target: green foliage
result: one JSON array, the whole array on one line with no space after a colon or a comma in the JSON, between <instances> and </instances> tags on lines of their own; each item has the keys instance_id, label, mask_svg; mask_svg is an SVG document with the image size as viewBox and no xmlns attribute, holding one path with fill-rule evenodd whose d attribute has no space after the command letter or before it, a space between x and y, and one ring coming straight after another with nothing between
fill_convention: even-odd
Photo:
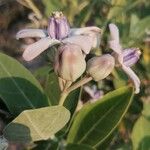
<instances>
[{"instance_id":1,"label":"green foliage","mask_svg":"<svg viewBox=\"0 0 150 150\"><path fill-rule=\"evenodd\" d=\"M66 150L78 150L76 149L81 150L95 150L95 149L89 146L81 144L69 144L66 146Z\"/></svg>"},{"instance_id":2,"label":"green foliage","mask_svg":"<svg viewBox=\"0 0 150 150\"><path fill-rule=\"evenodd\" d=\"M33 108L37 108L41 107L48 106L48 101L44 93L42 88L39 83L29 71L22 65L19 62L12 58L4 54L0 53L0 97L6 105L11 113L14 115L18 115L20 113L24 110Z\"/></svg>"},{"instance_id":3,"label":"green foliage","mask_svg":"<svg viewBox=\"0 0 150 150\"><path fill-rule=\"evenodd\" d=\"M68 143L72 143L85 144L89 145L93 147L96 147L102 143L112 132L117 126L126 112L131 103L132 99L133 91L131 87L125 87L114 91L107 94L100 100L93 104L85 105L82 109L77 115L70 130L67 140Z\"/></svg>"},{"instance_id":4,"label":"green foliage","mask_svg":"<svg viewBox=\"0 0 150 150\"><path fill-rule=\"evenodd\" d=\"M144 103L144 107L142 113L142 114L138 119L135 124L133 128L131 138L132 138L133 148L135 150L149 150L150 148L150 141L149 143L150 139L150 104L146 102Z\"/></svg>"},{"instance_id":5,"label":"green foliage","mask_svg":"<svg viewBox=\"0 0 150 150\"><path fill-rule=\"evenodd\" d=\"M8 124L4 130L4 137L10 141L27 143L33 141L46 140L53 136L55 133L65 126L65 125L68 121L70 117L70 113L67 109L62 106L50 106L52 107L47 107L36 109L23 111L21 114L10 123Z\"/></svg>"},{"instance_id":6,"label":"green foliage","mask_svg":"<svg viewBox=\"0 0 150 150\"><path fill-rule=\"evenodd\" d=\"M59 102L61 92L59 87L58 78L54 72L50 72L50 73L46 75L46 79L44 89L45 87L46 94L48 95L49 99L51 105L57 105Z\"/></svg>"}]
</instances>

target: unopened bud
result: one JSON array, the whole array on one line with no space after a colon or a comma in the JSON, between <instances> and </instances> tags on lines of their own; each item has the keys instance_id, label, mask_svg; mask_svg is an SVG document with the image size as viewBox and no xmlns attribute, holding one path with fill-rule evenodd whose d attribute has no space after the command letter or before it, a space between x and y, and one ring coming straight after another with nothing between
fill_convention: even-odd
<instances>
[{"instance_id":1,"label":"unopened bud","mask_svg":"<svg viewBox=\"0 0 150 150\"><path fill-rule=\"evenodd\" d=\"M78 45L70 44L67 44L60 46L58 50L58 54L56 56L54 69L55 67L55 72L63 79L68 80L73 82L74 81L82 75L86 68L86 63L80 47Z\"/></svg>"},{"instance_id":2,"label":"unopened bud","mask_svg":"<svg viewBox=\"0 0 150 150\"><path fill-rule=\"evenodd\" d=\"M94 79L92 80L98 81L103 79L107 77L112 71L115 65L115 61L113 57L111 55L107 54L105 55L103 55L98 57L94 57L89 60L88 59L87 66L87 73Z\"/></svg>"},{"instance_id":3,"label":"unopened bud","mask_svg":"<svg viewBox=\"0 0 150 150\"><path fill-rule=\"evenodd\" d=\"M129 48L131 49L127 49L123 50L122 57L123 55L123 63L128 67L132 66L133 65L139 60L141 53L139 49L137 48Z\"/></svg>"},{"instance_id":4,"label":"unopened bud","mask_svg":"<svg viewBox=\"0 0 150 150\"><path fill-rule=\"evenodd\" d=\"M68 35L70 31L70 28L67 20L65 16L64 17L62 12L53 12L52 15L49 20L48 29L48 33L50 37L56 39L60 40L66 38Z\"/></svg>"}]
</instances>

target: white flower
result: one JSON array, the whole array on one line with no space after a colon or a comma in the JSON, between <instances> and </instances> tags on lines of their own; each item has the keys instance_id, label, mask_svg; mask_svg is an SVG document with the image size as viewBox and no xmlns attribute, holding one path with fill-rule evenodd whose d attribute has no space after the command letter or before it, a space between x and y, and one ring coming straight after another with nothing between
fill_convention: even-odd
<instances>
[{"instance_id":1,"label":"white flower","mask_svg":"<svg viewBox=\"0 0 150 150\"><path fill-rule=\"evenodd\" d=\"M17 39L29 37L37 37L41 38L40 40L30 45L28 45L23 54L23 58L27 61L29 61L33 59L39 55L41 53L50 47L56 44L65 43L70 43L75 44L81 47L82 51L86 54L88 54L90 52L91 48L95 48L95 47L99 46L100 36L100 28L93 26L94 27L75 28L70 29L69 25L65 16L63 16L62 12L54 12L50 18L49 21L48 28L47 30L37 29L24 29L20 31L16 34L16 37Z\"/></svg>"},{"instance_id":2,"label":"white flower","mask_svg":"<svg viewBox=\"0 0 150 150\"><path fill-rule=\"evenodd\" d=\"M114 55L116 59L116 62L119 63L119 64L125 72L130 78L133 82L135 87L135 93L139 93L140 89L140 81L138 77L130 67L135 64L138 60L141 53L138 48L133 48L125 49L123 50L120 44L119 37L119 32L118 27L114 24L109 24L110 34L109 46L114 52L113 56Z\"/></svg>"}]
</instances>

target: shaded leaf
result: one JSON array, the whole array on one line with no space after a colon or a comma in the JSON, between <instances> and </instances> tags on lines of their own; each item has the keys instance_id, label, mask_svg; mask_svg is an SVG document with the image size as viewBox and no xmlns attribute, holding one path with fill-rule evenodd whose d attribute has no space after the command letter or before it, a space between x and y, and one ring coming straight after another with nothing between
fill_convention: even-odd
<instances>
[{"instance_id":1,"label":"shaded leaf","mask_svg":"<svg viewBox=\"0 0 150 150\"><path fill-rule=\"evenodd\" d=\"M77 115L70 130L67 140L68 143L72 143L85 144L89 145L93 147L97 147L99 145L112 133L119 123L125 114L131 102L133 93L133 89L130 87L123 87L107 94L100 100L95 103L91 104L85 105Z\"/></svg>"},{"instance_id":2,"label":"shaded leaf","mask_svg":"<svg viewBox=\"0 0 150 150\"><path fill-rule=\"evenodd\" d=\"M69 144L66 146L66 150L95 150L95 149L87 145L79 144Z\"/></svg>"},{"instance_id":3,"label":"shaded leaf","mask_svg":"<svg viewBox=\"0 0 150 150\"><path fill-rule=\"evenodd\" d=\"M62 106L54 106L50 107L46 107L32 110L28 110L24 111L16 118L9 124L8 124L4 130L4 135L7 140L17 142L27 142L43 140L47 140L62 128L63 128L68 121L70 117L70 113L67 109Z\"/></svg>"},{"instance_id":4,"label":"shaded leaf","mask_svg":"<svg viewBox=\"0 0 150 150\"><path fill-rule=\"evenodd\" d=\"M0 97L4 102L8 108L10 112L14 115L18 115L21 112L26 109L37 108L41 107L48 106L48 101L46 97L43 92L43 90L39 83L38 82L30 72L22 65L14 59L6 55L1 53L0 56Z\"/></svg>"},{"instance_id":5,"label":"shaded leaf","mask_svg":"<svg viewBox=\"0 0 150 150\"><path fill-rule=\"evenodd\" d=\"M70 93L66 99L64 103L64 105L69 111L70 109L71 115L72 113L72 116L75 111L80 97L80 93L81 91L80 90L82 89L79 88L75 90Z\"/></svg>"},{"instance_id":6,"label":"shaded leaf","mask_svg":"<svg viewBox=\"0 0 150 150\"><path fill-rule=\"evenodd\" d=\"M54 72L50 72L47 76L45 87L45 91L49 98L51 106L52 105L57 105L59 102L61 92L59 87L58 78Z\"/></svg>"}]
</instances>

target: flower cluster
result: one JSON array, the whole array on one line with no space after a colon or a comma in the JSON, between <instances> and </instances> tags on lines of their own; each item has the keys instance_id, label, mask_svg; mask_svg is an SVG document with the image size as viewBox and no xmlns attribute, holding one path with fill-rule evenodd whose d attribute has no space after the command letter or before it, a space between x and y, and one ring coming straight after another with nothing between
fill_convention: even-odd
<instances>
[{"instance_id":1,"label":"flower cluster","mask_svg":"<svg viewBox=\"0 0 150 150\"><path fill-rule=\"evenodd\" d=\"M18 32L16 36L17 39L29 37L39 37L40 40L30 45L28 45L23 54L23 58L27 61L29 61L33 59L50 47L55 45L59 45L55 56L54 65L54 69L57 74L62 81L68 81L72 83L78 79L85 71L87 76L96 81L102 80L108 76L112 71L115 66L120 66L132 80L135 86L135 93L139 93L140 81L136 74L132 70L130 67L137 62L138 58L139 60L140 53L139 49L135 48L131 48L123 50L119 42L119 31L116 25L112 24L109 24L110 33L109 46L114 52L111 54L107 54L99 56L96 56L90 59L86 63L85 59L87 54L89 54L92 48L98 48L100 44L101 30L100 28L94 26L90 27L76 28L70 28L69 24L65 16L60 12L53 12L49 20L48 25L48 30L36 29L24 29Z\"/></svg>"}]
</instances>

